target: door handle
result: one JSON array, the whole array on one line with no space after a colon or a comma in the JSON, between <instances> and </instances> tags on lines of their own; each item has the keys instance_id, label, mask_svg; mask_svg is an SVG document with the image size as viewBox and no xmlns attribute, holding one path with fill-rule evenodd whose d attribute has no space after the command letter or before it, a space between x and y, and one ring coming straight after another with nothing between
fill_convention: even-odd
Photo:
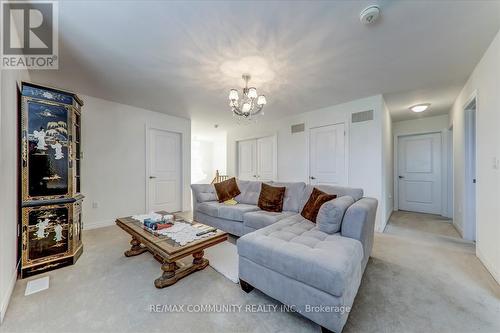
<instances>
[{"instance_id":1,"label":"door handle","mask_svg":"<svg viewBox=\"0 0 500 333\"><path fill-rule=\"evenodd\" d=\"M403 176L399 176L399 180L400 179L406 178Z\"/></svg>"},{"instance_id":2,"label":"door handle","mask_svg":"<svg viewBox=\"0 0 500 333\"><path fill-rule=\"evenodd\" d=\"M254 178L257 178L257 175L253 175Z\"/></svg>"},{"instance_id":3,"label":"door handle","mask_svg":"<svg viewBox=\"0 0 500 333\"><path fill-rule=\"evenodd\" d=\"M317 179L313 176L310 176L311 181L312 180Z\"/></svg>"},{"instance_id":4,"label":"door handle","mask_svg":"<svg viewBox=\"0 0 500 333\"><path fill-rule=\"evenodd\" d=\"M155 179L157 177L153 176L149 176L149 179Z\"/></svg>"}]
</instances>

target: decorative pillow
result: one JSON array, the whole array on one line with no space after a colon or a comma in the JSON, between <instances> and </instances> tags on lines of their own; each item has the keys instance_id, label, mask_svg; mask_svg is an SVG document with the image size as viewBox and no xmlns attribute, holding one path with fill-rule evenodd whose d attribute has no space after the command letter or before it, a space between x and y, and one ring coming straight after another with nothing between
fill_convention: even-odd
<instances>
[{"instance_id":1,"label":"decorative pillow","mask_svg":"<svg viewBox=\"0 0 500 333\"><path fill-rule=\"evenodd\" d=\"M286 189L286 187L274 187L264 183L262 183L258 203L259 208L265 211L274 212L282 212L283 208L283 201Z\"/></svg>"},{"instance_id":2,"label":"decorative pillow","mask_svg":"<svg viewBox=\"0 0 500 333\"><path fill-rule=\"evenodd\" d=\"M218 201L221 203L226 201L232 199L241 193L237 185L236 179L234 177L227 180L223 181L219 183L215 183L214 186L217 193Z\"/></svg>"},{"instance_id":3,"label":"decorative pillow","mask_svg":"<svg viewBox=\"0 0 500 333\"><path fill-rule=\"evenodd\" d=\"M316 218L316 222L318 226L319 230L329 234L333 234L340 231L343 218L347 209L354 203L354 199L350 196L342 196L335 199L329 201L323 204L319 210Z\"/></svg>"},{"instance_id":4,"label":"decorative pillow","mask_svg":"<svg viewBox=\"0 0 500 333\"><path fill-rule=\"evenodd\" d=\"M230 199L226 201L225 200L223 204L228 205L235 205L239 203L234 199Z\"/></svg>"},{"instance_id":5,"label":"decorative pillow","mask_svg":"<svg viewBox=\"0 0 500 333\"><path fill-rule=\"evenodd\" d=\"M321 191L316 188L314 188L310 196L301 213L303 217L315 223L316 222L316 218L322 204L335 198L336 198L336 195L331 195Z\"/></svg>"}]
</instances>

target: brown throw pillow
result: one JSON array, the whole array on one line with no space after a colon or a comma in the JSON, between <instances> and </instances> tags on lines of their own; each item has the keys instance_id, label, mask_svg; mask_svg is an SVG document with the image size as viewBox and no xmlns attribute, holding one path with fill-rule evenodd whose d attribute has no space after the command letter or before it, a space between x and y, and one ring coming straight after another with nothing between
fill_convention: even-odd
<instances>
[{"instance_id":1,"label":"brown throw pillow","mask_svg":"<svg viewBox=\"0 0 500 333\"><path fill-rule=\"evenodd\" d=\"M219 183L215 183L214 186L218 197L218 201L222 203L223 202L232 199L241 193L239 189L235 178L234 177L227 180L223 181Z\"/></svg>"},{"instance_id":2,"label":"brown throw pillow","mask_svg":"<svg viewBox=\"0 0 500 333\"><path fill-rule=\"evenodd\" d=\"M335 199L338 195L331 195L317 189L318 188L314 188L307 202L303 208L301 215L305 218L315 223L316 223L316 218L320 209L322 204L331 200Z\"/></svg>"},{"instance_id":3,"label":"brown throw pillow","mask_svg":"<svg viewBox=\"0 0 500 333\"><path fill-rule=\"evenodd\" d=\"M277 212L281 212L283 209L283 203L286 187L275 187L262 183L261 185L261 189L258 201L258 207L264 211Z\"/></svg>"}]
</instances>

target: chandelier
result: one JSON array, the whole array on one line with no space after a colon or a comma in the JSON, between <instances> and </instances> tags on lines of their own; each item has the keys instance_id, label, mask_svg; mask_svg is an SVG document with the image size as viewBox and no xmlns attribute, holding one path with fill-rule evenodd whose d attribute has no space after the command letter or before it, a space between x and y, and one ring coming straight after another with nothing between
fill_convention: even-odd
<instances>
[{"instance_id":1,"label":"chandelier","mask_svg":"<svg viewBox=\"0 0 500 333\"><path fill-rule=\"evenodd\" d=\"M264 95L258 95L256 87L248 87L248 83L251 78L250 74L243 74L242 77L245 82L245 86L243 89L243 93L240 99L237 89L231 89L229 93L229 105L234 116L241 118L239 119L251 120L253 116L255 116L263 113L262 109L266 103L266 99Z\"/></svg>"}]
</instances>

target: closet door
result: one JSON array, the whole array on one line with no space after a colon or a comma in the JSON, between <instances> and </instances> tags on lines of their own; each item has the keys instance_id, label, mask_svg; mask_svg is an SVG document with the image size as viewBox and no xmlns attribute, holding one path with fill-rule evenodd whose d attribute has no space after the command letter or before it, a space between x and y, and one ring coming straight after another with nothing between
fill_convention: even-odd
<instances>
[{"instance_id":1,"label":"closet door","mask_svg":"<svg viewBox=\"0 0 500 333\"><path fill-rule=\"evenodd\" d=\"M267 181L276 180L276 140L274 136L271 137L267 137L256 139L257 151L257 176L258 180L263 181Z\"/></svg>"},{"instance_id":2,"label":"closet door","mask_svg":"<svg viewBox=\"0 0 500 333\"><path fill-rule=\"evenodd\" d=\"M257 180L257 153L256 155L257 146L256 148L257 143L255 139L250 140L238 141L238 157L237 155L238 163L238 178L242 180Z\"/></svg>"},{"instance_id":3,"label":"closet door","mask_svg":"<svg viewBox=\"0 0 500 333\"><path fill-rule=\"evenodd\" d=\"M340 124L311 128L310 133L310 184L346 184L345 165L345 153L344 130L344 123Z\"/></svg>"}]
</instances>

